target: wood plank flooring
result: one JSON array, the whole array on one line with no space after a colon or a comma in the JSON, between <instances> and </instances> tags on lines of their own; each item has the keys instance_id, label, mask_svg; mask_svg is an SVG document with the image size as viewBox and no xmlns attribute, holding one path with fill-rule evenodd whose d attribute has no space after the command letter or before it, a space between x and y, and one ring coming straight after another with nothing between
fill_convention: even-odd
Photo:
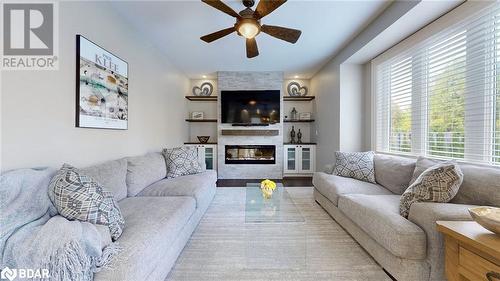
<instances>
[{"instance_id":1,"label":"wood plank flooring","mask_svg":"<svg viewBox=\"0 0 500 281\"><path fill-rule=\"evenodd\" d=\"M348 280L391 280L377 263L313 200L313 187L286 187L289 194L304 218L306 222L298 223L245 223L245 187L218 188L215 198L166 280L193 281L214 281L297 280L337 280L341 281Z\"/></svg>"}]
</instances>

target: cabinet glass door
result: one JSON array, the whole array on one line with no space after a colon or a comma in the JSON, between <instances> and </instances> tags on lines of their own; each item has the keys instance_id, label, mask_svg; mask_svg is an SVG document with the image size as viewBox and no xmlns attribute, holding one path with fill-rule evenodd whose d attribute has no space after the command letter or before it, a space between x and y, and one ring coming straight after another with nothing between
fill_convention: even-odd
<instances>
[{"instance_id":1,"label":"cabinet glass door","mask_svg":"<svg viewBox=\"0 0 500 281\"><path fill-rule=\"evenodd\" d=\"M205 159L206 169L209 170L213 170L214 168L214 148L210 147L205 147Z\"/></svg>"},{"instance_id":2,"label":"cabinet glass door","mask_svg":"<svg viewBox=\"0 0 500 281\"><path fill-rule=\"evenodd\" d=\"M296 158L297 156L295 147L289 147L286 152L287 154L287 163L286 163L288 172L289 171L293 171L297 170L297 163Z\"/></svg>"},{"instance_id":3,"label":"cabinet glass door","mask_svg":"<svg viewBox=\"0 0 500 281\"><path fill-rule=\"evenodd\" d=\"M311 148L306 147L302 147L301 152L301 170L304 171L310 171L311 169Z\"/></svg>"}]
</instances>

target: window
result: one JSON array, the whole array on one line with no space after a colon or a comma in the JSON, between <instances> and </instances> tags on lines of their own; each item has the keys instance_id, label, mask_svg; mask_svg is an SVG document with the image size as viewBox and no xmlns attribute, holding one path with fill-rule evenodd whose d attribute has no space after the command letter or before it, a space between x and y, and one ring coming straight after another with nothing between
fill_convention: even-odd
<instances>
[{"instance_id":1,"label":"window","mask_svg":"<svg viewBox=\"0 0 500 281\"><path fill-rule=\"evenodd\" d=\"M428 78L428 110L427 117L428 125L427 148L427 155L440 156L455 158L464 158L465 126L465 90L466 56L466 32L462 31L440 42L429 48L428 57L429 63Z\"/></svg>"},{"instance_id":2,"label":"window","mask_svg":"<svg viewBox=\"0 0 500 281\"><path fill-rule=\"evenodd\" d=\"M411 95L412 89L412 73L411 69L412 63L411 58L407 58L391 66L390 89L391 96L390 97L390 134L389 145L390 151L403 152L411 152L411 112L412 99Z\"/></svg>"},{"instance_id":3,"label":"window","mask_svg":"<svg viewBox=\"0 0 500 281\"><path fill-rule=\"evenodd\" d=\"M500 165L500 4L496 3L484 11L477 14L388 59L374 62L376 109L376 151L402 154L423 155L431 157L460 159L470 162L476 162Z\"/></svg>"}]
</instances>

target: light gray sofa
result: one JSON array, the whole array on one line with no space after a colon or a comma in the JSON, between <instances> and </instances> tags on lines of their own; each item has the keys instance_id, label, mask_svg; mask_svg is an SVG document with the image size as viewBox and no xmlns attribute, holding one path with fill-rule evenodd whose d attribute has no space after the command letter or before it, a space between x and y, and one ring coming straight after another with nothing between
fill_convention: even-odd
<instances>
[{"instance_id":1,"label":"light gray sofa","mask_svg":"<svg viewBox=\"0 0 500 281\"><path fill-rule=\"evenodd\" d=\"M436 220L471 220L467 208L478 205L500 206L500 169L470 165L460 165L464 175L464 180L457 195L450 203L416 203L411 206L408 219L399 215L399 198L411 181L414 171L418 174L434 164L434 160L424 158L414 159L378 154L374 156L375 177L378 184L374 184L333 175L331 166L326 168L325 172L314 173L313 179L315 200L388 272L399 281L446 280L444 270L444 246L442 236L436 230Z\"/></svg>"},{"instance_id":2,"label":"light gray sofa","mask_svg":"<svg viewBox=\"0 0 500 281\"><path fill-rule=\"evenodd\" d=\"M94 178L113 193L118 203L125 220L125 227L121 236L117 241L123 249L117 257L111 269L105 269L95 274L94 280L98 281L125 280L163 280L168 274L211 202L215 194L217 177L216 172L209 170L199 174L183 176L172 179L166 179L166 165L162 153L150 153L142 156L125 158L82 169L84 173Z\"/></svg>"}]
</instances>

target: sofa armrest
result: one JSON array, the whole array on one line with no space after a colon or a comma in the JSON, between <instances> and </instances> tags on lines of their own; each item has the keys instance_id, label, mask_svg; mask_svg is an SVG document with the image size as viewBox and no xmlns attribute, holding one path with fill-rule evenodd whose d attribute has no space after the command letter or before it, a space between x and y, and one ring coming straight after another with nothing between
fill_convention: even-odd
<instances>
[{"instance_id":1,"label":"sofa armrest","mask_svg":"<svg viewBox=\"0 0 500 281\"><path fill-rule=\"evenodd\" d=\"M427 260L431 266L431 276L430 280L445 280L444 265L444 243L442 235L437 230L436 221L443 220L459 221L460 220L472 220L472 219L468 212L468 208L475 207L474 205L469 205L446 203L436 203L423 202L412 204L409 213L408 219L423 229L426 234L427 240Z\"/></svg>"},{"instance_id":2,"label":"sofa armrest","mask_svg":"<svg viewBox=\"0 0 500 281\"><path fill-rule=\"evenodd\" d=\"M328 164L324 166L323 172L324 172L328 174L333 174L334 166L334 164Z\"/></svg>"}]
</instances>

